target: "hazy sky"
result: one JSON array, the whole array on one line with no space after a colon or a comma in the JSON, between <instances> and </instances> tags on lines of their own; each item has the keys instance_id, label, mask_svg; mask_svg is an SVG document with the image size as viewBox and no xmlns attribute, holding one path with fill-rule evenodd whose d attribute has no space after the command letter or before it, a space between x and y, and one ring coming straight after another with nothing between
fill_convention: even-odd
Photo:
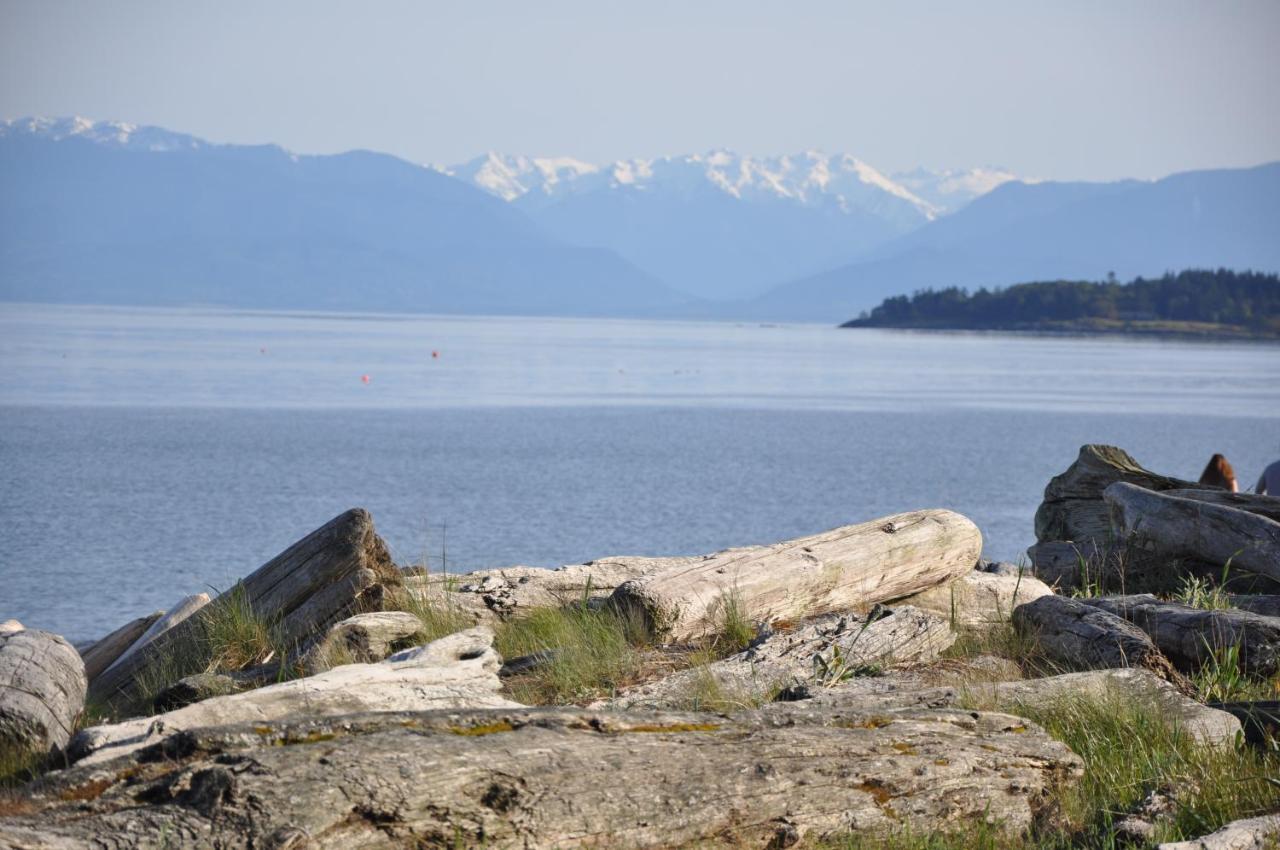
<instances>
[{"instance_id":1,"label":"hazy sky","mask_svg":"<svg viewBox=\"0 0 1280 850\"><path fill-rule=\"evenodd\" d=\"M537 0L533 2L323 2L319 0L256 0L252 2L81 2L0 0L0 117L73 114L159 125L227 143L276 142L302 153L369 147L423 162L456 162L489 149L600 160L728 148L747 153L793 152L813 147L856 154L882 170L998 164L1025 175L1052 178L1151 177L1193 168L1250 165L1280 157L1280 1L1134 2L821 2Z\"/></svg>"}]
</instances>

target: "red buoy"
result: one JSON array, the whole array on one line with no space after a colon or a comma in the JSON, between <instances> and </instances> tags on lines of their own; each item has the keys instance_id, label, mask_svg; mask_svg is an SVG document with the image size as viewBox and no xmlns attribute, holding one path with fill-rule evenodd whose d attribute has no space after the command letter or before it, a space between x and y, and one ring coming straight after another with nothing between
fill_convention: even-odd
<instances>
[{"instance_id":1,"label":"red buoy","mask_svg":"<svg viewBox=\"0 0 1280 850\"><path fill-rule=\"evenodd\" d=\"M439 356L439 352L433 349L432 354L431 353L432 358L438 358Z\"/></svg>"},{"instance_id":2,"label":"red buoy","mask_svg":"<svg viewBox=\"0 0 1280 850\"><path fill-rule=\"evenodd\" d=\"M363 384L369 384L371 381L371 377L367 374L363 374L360 379Z\"/></svg>"}]
</instances>

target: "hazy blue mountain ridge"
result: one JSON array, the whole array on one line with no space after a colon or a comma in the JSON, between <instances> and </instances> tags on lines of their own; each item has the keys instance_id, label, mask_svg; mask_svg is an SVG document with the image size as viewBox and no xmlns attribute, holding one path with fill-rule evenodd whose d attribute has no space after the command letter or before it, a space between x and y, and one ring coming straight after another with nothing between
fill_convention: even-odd
<instances>
[{"instance_id":1,"label":"hazy blue mountain ridge","mask_svg":"<svg viewBox=\"0 0 1280 850\"><path fill-rule=\"evenodd\" d=\"M621 315L671 309L687 300L606 250L568 246L551 238L519 211L464 183L387 155L359 151L333 156L296 156L276 147L214 146L153 152L74 136L58 139L12 132L0 138L0 177L6 189L0 200L0 297L11 300L138 304L218 304L227 306L326 308L432 312Z\"/></svg>"},{"instance_id":2,"label":"hazy blue mountain ridge","mask_svg":"<svg viewBox=\"0 0 1280 850\"><path fill-rule=\"evenodd\" d=\"M1152 182L1005 184L958 211L877 249L863 260L777 287L755 300L724 308L726 314L776 320L825 320L831 316L853 317L889 296L926 288L1000 286L1035 280L1102 280L1112 271L1122 279L1157 275L1183 268L1225 268L1280 271L1280 162L1250 168L1187 172Z\"/></svg>"}]
</instances>

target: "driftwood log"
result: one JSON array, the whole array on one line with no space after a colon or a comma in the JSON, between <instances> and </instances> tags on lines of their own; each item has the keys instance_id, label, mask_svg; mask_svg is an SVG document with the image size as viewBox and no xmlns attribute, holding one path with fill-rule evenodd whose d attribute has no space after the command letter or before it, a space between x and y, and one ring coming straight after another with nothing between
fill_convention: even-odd
<instances>
[{"instance_id":1,"label":"driftwood log","mask_svg":"<svg viewBox=\"0 0 1280 850\"><path fill-rule=\"evenodd\" d=\"M353 509L339 516L296 543L211 603L200 616L190 618L156 638L146 648L103 673L93 684L91 696L105 703L125 706L137 698L132 685L142 671L186 640L198 642L203 616L216 616L220 605L247 604L256 614L269 620L285 646L304 650L331 625L363 605L376 609L387 589L400 587L400 575L373 526L371 517L363 509Z\"/></svg>"},{"instance_id":2,"label":"driftwood log","mask_svg":"<svg viewBox=\"0 0 1280 850\"><path fill-rule=\"evenodd\" d=\"M322 639L311 647L302 658L300 663L304 670L311 674L345 663L371 663L381 661L393 652L395 648L422 631L423 623L415 614L399 611L359 613L332 626Z\"/></svg>"},{"instance_id":3,"label":"driftwood log","mask_svg":"<svg viewBox=\"0 0 1280 850\"><path fill-rule=\"evenodd\" d=\"M1013 610L1018 605L1054 593L1050 587L1030 573L996 573L975 569L948 584L941 585L903 599L901 603L936 612L946 617L953 626L975 629L987 629L1009 621Z\"/></svg>"},{"instance_id":4,"label":"driftwood log","mask_svg":"<svg viewBox=\"0 0 1280 850\"><path fill-rule=\"evenodd\" d=\"M1243 595L1233 594L1228 597L1232 606L1236 608L1269 617L1280 617L1280 595L1270 594L1247 594Z\"/></svg>"},{"instance_id":5,"label":"driftwood log","mask_svg":"<svg viewBox=\"0 0 1280 850\"><path fill-rule=\"evenodd\" d=\"M1155 491L1179 489L1216 489L1209 486L1157 474L1144 468L1125 451L1116 447L1103 445L1084 445L1080 450L1076 461L1063 473L1051 479L1045 489L1043 500L1035 515L1035 533L1038 541L1072 541L1080 547L1094 541L1100 546L1106 545L1112 540L1110 510L1103 500L1103 491L1114 482L1128 482Z\"/></svg>"},{"instance_id":6,"label":"driftwood log","mask_svg":"<svg viewBox=\"0 0 1280 850\"><path fill-rule=\"evenodd\" d=\"M428 602L444 605L471 618L477 623L494 623L512 618L536 608L561 606L581 603L596 604L604 600L622 583L646 575L700 561L704 557L646 557L614 556L553 569L517 566L458 574L433 573L405 575L404 582L406 591Z\"/></svg>"},{"instance_id":7,"label":"driftwood log","mask_svg":"<svg viewBox=\"0 0 1280 850\"><path fill-rule=\"evenodd\" d=\"M367 711L391 711L427 708L499 707L518 705L498 695L500 658L492 648L493 634L484 626L445 637L428 645L400 652L379 664L348 664L310 677L211 698L163 714L83 730L70 745L70 758L95 763L144 746L158 735L184 729L228 723L281 719L297 716L317 717Z\"/></svg>"},{"instance_id":8,"label":"driftwood log","mask_svg":"<svg viewBox=\"0 0 1280 850\"><path fill-rule=\"evenodd\" d=\"M164 611L156 611L151 614L136 618L88 646L81 652L87 679L91 682L136 642L149 627L163 616Z\"/></svg>"},{"instance_id":9,"label":"driftwood log","mask_svg":"<svg viewBox=\"0 0 1280 850\"><path fill-rule=\"evenodd\" d=\"M1130 667L1145 668L1185 690L1188 686L1146 633L1119 616L1070 598L1050 594L1014 609L1012 623L1018 631L1035 639L1038 650L1053 661L1068 670L1125 668Z\"/></svg>"},{"instance_id":10,"label":"driftwood log","mask_svg":"<svg viewBox=\"0 0 1280 850\"><path fill-rule=\"evenodd\" d=\"M1118 533L1140 535L1146 544L1162 554L1195 558L1220 566L1229 564L1234 568L1280 580L1280 523L1261 515L1209 502L1170 496L1120 481L1104 490L1105 501L1112 506Z\"/></svg>"},{"instance_id":11,"label":"driftwood log","mask_svg":"<svg viewBox=\"0 0 1280 850\"><path fill-rule=\"evenodd\" d=\"M1157 850L1274 850L1280 843L1280 814L1271 814L1232 822L1214 832L1194 840L1162 843L1157 846Z\"/></svg>"},{"instance_id":12,"label":"driftwood log","mask_svg":"<svg viewBox=\"0 0 1280 850\"><path fill-rule=\"evenodd\" d=\"M28 788L28 812L0 821L0 843L43 848L77 847L91 841L136 847L346 847L426 846L661 848L737 841L739 846L788 847L807 837L911 828L922 832L985 819L1015 834L1054 812L1056 790L1082 775L1081 760L1034 725L1010 715L977 712L901 710L839 716L792 706L786 713L752 712L730 717L658 713L622 714L565 708L398 713L193 730L168 736L149 748L92 768L76 766Z\"/></svg>"},{"instance_id":13,"label":"driftwood log","mask_svg":"<svg viewBox=\"0 0 1280 850\"><path fill-rule=\"evenodd\" d=\"M122 653L103 672L109 671L113 667L125 661L162 635L186 620L209 603L210 599L208 594L203 592L184 597L155 621Z\"/></svg>"},{"instance_id":14,"label":"driftwood log","mask_svg":"<svg viewBox=\"0 0 1280 850\"><path fill-rule=\"evenodd\" d=\"M1280 521L1280 497L1247 493L1235 493L1222 490L1192 489L1177 489L1163 491L1166 496L1195 500L1232 508L1259 515L1275 521Z\"/></svg>"},{"instance_id":15,"label":"driftwood log","mask_svg":"<svg viewBox=\"0 0 1280 850\"><path fill-rule=\"evenodd\" d=\"M66 746L84 704L87 686L82 659L72 645L61 637L41 630L24 629L0 635L0 757L11 765L29 756L43 756Z\"/></svg>"},{"instance_id":16,"label":"driftwood log","mask_svg":"<svg viewBox=\"0 0 1280 850\"><path fill-rule=\"evenodd\" d=\"M1270 676L1280 671L1280 619L1235 609L1204 610L1176 602L1163 602L1152 595L1139 595L1085 599L1080 602L1121 617L1141 629L1176 667L1185 672L1195 671L1206 663L1220 657L1225 648L1239 647L1241 667L1253 675Z\"/></svg>"},{"instance_id":17,"label":"driftwood log","mask_svg":"<svg viewBox=\"0 0 1280 850\"><path fill-rule=\"evenodd\" d=\"M210 698L167 713L82 730L72 743L68 753L73 760L96 763L134 751L154 741L157 736L187 729L234 723L256 723L300 717L316 718L371 711L396 711L431 708L504 707L518 705L498 695L501 685L497 672L502 662L492 647L493 633L483 626L449 636L422 647L392 656L387 662L372 664L347 664L313 676L235 694Z\"/></svg>"},{"instance_id":18,"label":"driftwood log","mask_svg":"<svg viewBox=\"0 0 1280 850\"><path fill-rule=\"evenodd\" d=\"M592 706L622 710L650 708L705 710L707 698L718 708L725 704L747 706L766 701L781 690L803 693L834 685L854 676L877 675L890 667L933 661L957 639L944 616L902 604L891 609L875 608L869 615L829 615L790 631L772 633L740 653L701 667L680 671L655 682L625 690L616 697L596 703Z\"/></svg>"},{"instance_id":19,"label":"driftwood log","mask_svg":"<svg viewBox=\"0 0 1280 850\"><path fill-rule=\"evenodd\" d=\"M867 610L874 604L904 597L966 574L977 563L981 548L981 533L969 519L947 510L929 510L900 514L807 537L745 550L731 550L621 584L609 599L612 605L639 614L654 634L677 644L718 632L732 605L738 615L756 623L793 622L826 613Z\"/></svg>"}]
</instances>

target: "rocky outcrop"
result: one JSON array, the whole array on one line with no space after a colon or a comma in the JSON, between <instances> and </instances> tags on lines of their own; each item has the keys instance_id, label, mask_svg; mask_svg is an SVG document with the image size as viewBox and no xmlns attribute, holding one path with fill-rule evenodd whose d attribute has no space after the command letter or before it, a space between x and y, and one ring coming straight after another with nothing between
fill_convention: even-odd
<instances>
[{"instance_id":1,"label":"rocky outcrop","mask_svg":"<svg viewBox=\"0 0 1280 850\"><path fill-rule=\"evenodd\" d=\"M623 714L554 708L394 713L288 723L267 722L178 732L105 764L74 767L47 780L30 794L26 813L0 822L0 843L43 848L75 847L113 835L135 847L234 847L473 846L663 848L730 839L751 846L790 846L803 838L908 827L922 831L979 820L1000 824L1012 836L1053 812L1056 789L1081 776L1081 760L1034 725L1005 714L946 710L896 710L844 715L835 723L827 713L796 708L783 717L754 711L728 717L663 713Z\"/></svg>"}]
</instances>

